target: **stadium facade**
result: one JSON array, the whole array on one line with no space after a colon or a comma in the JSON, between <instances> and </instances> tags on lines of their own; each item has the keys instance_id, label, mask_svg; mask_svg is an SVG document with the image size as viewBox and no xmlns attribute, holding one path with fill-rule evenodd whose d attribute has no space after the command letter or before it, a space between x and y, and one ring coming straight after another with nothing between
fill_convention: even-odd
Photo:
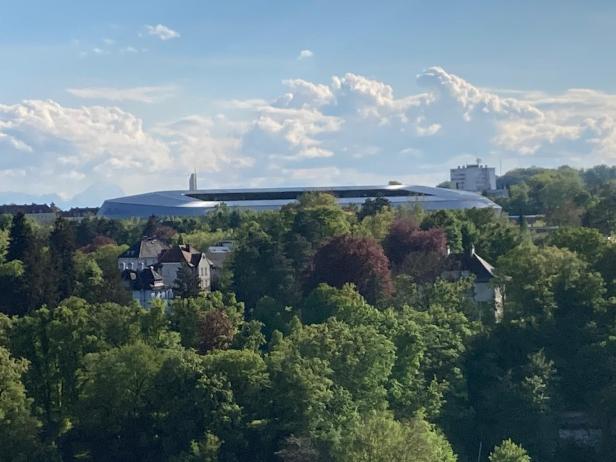
<instances>
[{"instance_id":1,"label":"stadium facade","mask_svg":"<svg viewBox=\"0 0 616 462\"><path fill-rule=\"evenodd\" d=\"M322 192L334 195L341 206L361 205L368 199L384 197L394 206L419 206L426 210L489 208L500 210L499 206L487 198L478 194L466 191L420 186L396 185L380 186L299 187L262 189L226 189L200 190L196 189L154 192L106 200L99 209L98 216L113 218L146 217L153 216L200 216L205 215L223 203L232 208L257 211L276 210L297 200L299 196L307 192Z\"/></svg>"}]
</instances>

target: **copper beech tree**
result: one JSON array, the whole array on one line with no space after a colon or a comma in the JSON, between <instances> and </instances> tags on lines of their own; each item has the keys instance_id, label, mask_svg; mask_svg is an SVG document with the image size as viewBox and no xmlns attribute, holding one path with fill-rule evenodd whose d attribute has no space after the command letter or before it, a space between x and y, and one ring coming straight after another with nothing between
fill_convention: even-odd
<instances>
[{"instance_id":1,"label":"copper beech tree","mask_svg":"<svg viewBox=\"0 0 616 462\"><path fill-rule=\"evenodd\" d=\"M349 235L336 236L319 248L314 257L309 283L310 289L321 283L326 283L334 287L340 288L347 283L352 283L356 286L359 293L372 303L389 298L393 293L393 285L389 265L389 261L379 243L373 239L364 237L356 237Z\"/></svg>"}]
</instances>

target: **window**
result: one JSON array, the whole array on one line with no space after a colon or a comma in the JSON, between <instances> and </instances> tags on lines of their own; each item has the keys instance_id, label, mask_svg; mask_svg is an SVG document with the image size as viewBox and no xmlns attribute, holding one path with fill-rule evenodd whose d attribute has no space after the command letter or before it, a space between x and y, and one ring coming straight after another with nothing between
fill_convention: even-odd
<instances>
[{"instance_id":1,"label":"window","mask_svg":"<svg viewBox=\"0 0 616 462\"><path fill-rule=\"evenodd\" d=\"M205 201L216 201L220 202L241 201L290 200L296 200L303 194L308 191L298 190L300 191L251 191L223 192L199 193L188 194L186 196ZM332 190L314 191L330 194L338 198L355 198L396 197L420 196L429 195L427 194L401 189L345 189L343 190Z\"/></svg>"}]
</instances>

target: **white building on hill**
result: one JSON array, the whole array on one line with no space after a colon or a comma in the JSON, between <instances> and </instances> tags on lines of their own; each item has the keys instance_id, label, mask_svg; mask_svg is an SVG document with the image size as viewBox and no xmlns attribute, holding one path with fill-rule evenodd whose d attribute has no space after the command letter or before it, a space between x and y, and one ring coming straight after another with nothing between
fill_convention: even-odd
<instances>
[{"instance_id":1,"label":"white building on hill","mask_svg":"<svg viewBox=\"0 0 616 462\"><path fill-rule=\"evenodd\" d=\"M486 165L481 165L478 158L477 164L469 164L464 166L460 166L455 169L450 169L450 179L456 189L473 192L477 192L492 191L496 190L496 179L495 168L491 168Z\"/></svg>"}]
</instances>

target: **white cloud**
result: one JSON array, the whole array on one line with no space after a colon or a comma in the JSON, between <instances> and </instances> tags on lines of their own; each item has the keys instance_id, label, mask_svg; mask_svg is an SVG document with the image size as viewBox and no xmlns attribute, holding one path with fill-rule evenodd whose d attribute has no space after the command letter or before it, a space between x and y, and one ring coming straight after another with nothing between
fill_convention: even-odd
<instances>
[{"instance_id":1,"label":"white cloud","mask_svg":"<svg viewBox=\"0 0 616 462\"><path fill-rule=\"evenodd\" d=\"M216 107L223 113L214 117L195 114L145 128L137 116L114 107L88 106L73 109L52 101L27 101L13 105L0 105L0 189L32 192L33 184L43 192L69 196L97 181L113 182L128 193L184 187L187 172L198 169L203 187L284 185L289 184L340 184L381 183L392 179L433 185L447 178L449 167L479 158L495 166L502 159L506 169L526 165L557 165L567 163L582 167L616 160L616 95L585 89L574 89L557 94L487 90L435 66L417 76L423 92L399 96L390 84L353 73L333 77L327 84L299 79L284 80L279 97L268 100L255 95L254 99L219 102ZM119 101L154 101L173 90L165 87L142 87L134 88L83 88L70 90L75 96Z\"/></svg>"},{"instance_id":2,"label":"white cloud","mask_svg":"<svg viewBox=\"0 0 616 462\"><path fill-rule=\"evenodd\" d=\"M146 31L149 35L157 37L161 40L165 41L181 37L180 34L176 31L166 26L161 24L154 25L156 26L148 25L145 26Z\"/></svg>"},{"instance_id":3,"label":"white cloud","mask_svg":"<svg viewBox=\"0 0 616 462\"><path fill-rule=\"evenodd\" d=\"M78 108L69 108L52 101L32 100L13 105L0 105L0 134L7 135L24 146L29 146L30 151L27 156L17 145L14 149L4 148L0 157L0 171L26 169L29 179L26 185L23 181L3 182L2 189L18 191L26 187L32 192L52 192L69 195L80 191L87 179L108 178L117 181L131 181L131 174L157 174L172 165L168 146L145 132L140 119L118 108L94 106ZM71 159L71 181L66 181L66 159Z\"/></svg>"},{"instance_id":4,"label":"white cloud","mask_svg":"<svg viewBox=\"0 0 616 462\"><path fill-rule=\"evenodd\" d=\"M140 50L132 46L128 46L121 48L120 51L121 54L132 54L139 53Z\"/></svg>"},{"instance_id":5,"label":"white cloud","mask_svg":"<svg viewBox=\"0 0 616 462\"><path fill-rule=\"evenodd\" d=\"M277 99L274 103L275 106L285 107L300 108L306 106L315 106L319 107L333 102L334 96L331 90L327 85L321 84L316 84L300 79L292 79L288 80L284 80L282 84L286 85L289 91Z\"/></svg>"},{"instance_id":6,"label":"white cloud","mask_svg":"<svg viewBox=\"0 0 616 462\"><path fill-rule=\"evenodd\" d=\"M314 56L314 52L309 49L304 49L300 51L297 58L299 60L303 60L311 58Z\"/></svg>"},{"instance_id":7,"label":"white cloud","mask_svg":"<svg viewBox=\"0 0 616 462\"><path fill-rule=\"evenodd\" d=\"M165 86L149 86L126 88L100 87L72 88L67 89L67 92L77 97L87 99L97 99L117 102L128 101L147 103L153 103L161 101L174 95L176 91L175 87L170 84Z\"/></svg>"}]
</instances>

